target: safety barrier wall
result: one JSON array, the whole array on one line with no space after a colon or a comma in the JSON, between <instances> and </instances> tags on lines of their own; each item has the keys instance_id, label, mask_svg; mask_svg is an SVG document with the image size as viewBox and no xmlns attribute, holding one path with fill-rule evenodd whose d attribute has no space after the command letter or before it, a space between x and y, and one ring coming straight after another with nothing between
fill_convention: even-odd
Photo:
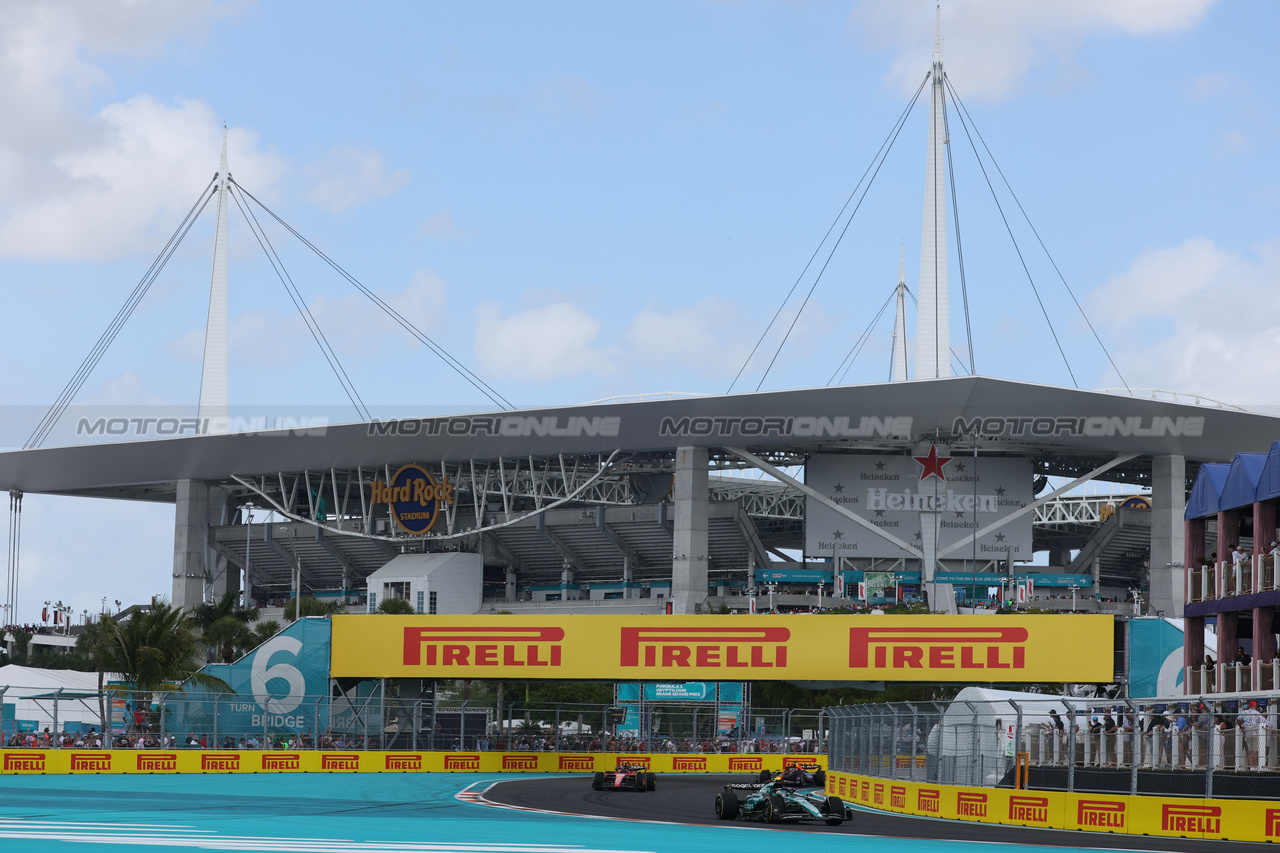
<instances>
[{"instance_id":1,"label":"safety barrier wall","mask_svg":"<svg viewBox=\"0 0 1280 853\"><path fill-rule=\"evenodd\" d=\"M792 765L826 765L826 755L728 754L508 753L490 752L266 751L177 749L168 751L55 749L51 750L0 750L0 775L25 774L132 774L336 772L486 772L584 773L613 770L620 765L641 765L657 773L757 773L764 769L776 771Z\"/></svg>"},{"instance_id":2,"label":"safety barrier wall","mask_svg":"<svg viewBox=\"0 0 1280 853\"><path fill-rule=\"evenodd\" d=\"M1124 834L1260 842L1280 842L1280 804L1275 801L1233 799L1227 800L1149 796L1112 795L955 786L892 780L832 771L827 774L827 793L852 803L888 812L985 823Z\"/></svg>"}]
</instances>

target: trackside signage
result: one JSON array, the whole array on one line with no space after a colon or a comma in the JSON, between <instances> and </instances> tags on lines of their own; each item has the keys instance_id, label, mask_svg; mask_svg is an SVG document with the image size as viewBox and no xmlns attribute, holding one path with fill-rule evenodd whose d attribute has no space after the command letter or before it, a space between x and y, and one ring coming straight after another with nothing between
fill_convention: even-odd
<instances>
[{"instance_id":1,"label":"trackside signage","mask_svg":"<svg viewBox=\"0 0 1280 853\"><path fill-rule=\"evenodd\" d=\"M1113 661L1113 619L1106 615L1045 615L984 617L805 615L787 616L597 616L593 615L393 616L338 615L332 619L331 677L489 678L642 681L853 680L987 682L1069 681L1111 681ZM1061 655L1061 639L1071 637L1072 655Z\"/></svg>"}]
</instances>

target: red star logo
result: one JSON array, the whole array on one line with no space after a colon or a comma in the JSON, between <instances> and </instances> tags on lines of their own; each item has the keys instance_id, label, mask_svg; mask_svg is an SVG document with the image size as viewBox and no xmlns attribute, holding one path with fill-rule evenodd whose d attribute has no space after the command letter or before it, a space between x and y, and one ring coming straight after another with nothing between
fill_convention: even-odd
<instances>
[{"instance_id":1,"label":"red star logo","mask_svg":"<svg viewBox=\"0 0 1280 853\"><path fill-rule=\"evenodd\" d=\"M938 457L936 446L931 445L929 455L924 457L912 457L922 465L922 471L919 479L922 481L932 474L945 482L944 466L954 461L951 457Z\"/></svg>"}]
</instances>

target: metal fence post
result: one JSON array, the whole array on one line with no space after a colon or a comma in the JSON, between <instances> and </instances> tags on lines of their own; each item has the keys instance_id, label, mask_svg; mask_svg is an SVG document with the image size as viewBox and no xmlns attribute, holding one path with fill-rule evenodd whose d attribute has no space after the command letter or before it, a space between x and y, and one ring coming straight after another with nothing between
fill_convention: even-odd
<instances>
[{"instance_id":1,"label":"metal fence post","mask_svg":"<svg viewBox=\"0 0 1280 853\"><path fill-rule=\"evenodd\" d=\"M220 744L219 737L219 694L213 694L213 747L218 749Z\"/></svg>"},{"instance_id":2,"label":"metal fence post","mask_svg":"<svg viewBox=\"0 0 1280 853\"><path fill-rule=\"evenodd\" d=\"M1124 702L1129 710L1132 723L1129 728L1130 752L1130 796L1136 796L1138 792L1139 776L1140 735L1139 715L1127 697Z\"/></svg>"},{"instance_id":3,"label":"metal fence post","mask_svg":"<svg viewBox=\"0 0 1280 853\"><path fill-rule=\"evenodd\" d=\"M971 784L978 786L982 785L978 770L980 751L979 715L974 705L967 701L963 701L972 715L970 735L972 748L970 769L971 773Z\"/></svg>"},{"instance_id":4,"label":"metal fence post","mask_svg":"<svg viewBox=\"0 0 1280 853\"><path fill-rule=\"evenodd\" d=\"M1014 709L1016 713L1016 718L1013 738L1011 742L1014 753L1013 757L1015 766L1016 767L1018 760L1018 756L1023 750L1024 743L1023 722L1024 718L1023 711L1020 705L1011 699L1008 702ZM1005 765L1006 774L1008 770L1008 761L1006 760ZM1030 767L1028 762L1028 777ZM1030 751L1028 746L1027 753ZM1006 755L1006 759L1010 757Z\"/></svg>"},{"instance_id":5,"label":"metal fence post","mask_svg":"<svg viewBox=\"0 0 1280 853\"><path fill-rule=\"evenodd\" d=\"M1063 701L1069 716L1069 727L1067 735L1067 793L1075 792L1075 753L1077 724L1076 719L1076 708L1072 703Z\"/></svg>"},{"instance_id":6,"label":"metal fence post","mask_svg":"<svg viewBox=\"0 0 1280 853\"><path fill-rule=\"evenodd\" d=\"M1213 782L1214 770L1217 759L1217 750L1218 730L1217 721L1219 704L1217 700L1212 700L1209 707L1212 721L1210 730L1209 745L1206 751L1206 768L1204 794L1206 800L1213 797Z\"/></svg>"}]
</instances>

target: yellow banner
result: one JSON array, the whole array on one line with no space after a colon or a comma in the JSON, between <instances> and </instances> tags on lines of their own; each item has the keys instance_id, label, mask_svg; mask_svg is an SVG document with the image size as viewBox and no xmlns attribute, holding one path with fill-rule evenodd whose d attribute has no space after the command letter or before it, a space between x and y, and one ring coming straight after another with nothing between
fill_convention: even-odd
<instances>
[{"instance_id":1,"label":"yellow banner","mask_svg":"<svg viewBox=\"0 0 1280 853\"><path fill-rule=\"evenodd\" d=\"M1280 809L1274 801L1250 800L1219 800L1173 797L978 788L912 782L829 772L827 776L827 793L841 797L845 801L880 810L976 822L1136 835L1197 838L1220 840L1270 842L1280 840Z\"/></svg>"},{"instance_id":2,"label":"yellow banner","mask_svg":"<svg viewBox=\"0 0 1280 853\"><path fill-rule=\"evenodd\" d=\"M91 750L0 750L0 775L103 774L156 774L333 772L354 773L383 772L586 773L610 771L621 765L643 766L657 773L735 773L758 774L761 770L780 771L791 765L827 765L827 756L804 754L787 755L760 753L730 754L654 754L457 751L449 752L319 751L171 750Z\"/></svg>"},{"instance_id":3,"label":"yellow banner","mask_svg":"<svg viewBox=\"0 0 1280 853\"><path fill-rule=\"evenodd\" d=\"M333 617L331 677L417 677L485 679L690 681L797 680L1000 682L1111 682L1113 675L1113 617L1106 615L961 616L809 615L683 616L524 615L452 616L337 615ZM1071 654L1062 654L1063 638L1070 638Z\"/></svg>"}]
</instances>

